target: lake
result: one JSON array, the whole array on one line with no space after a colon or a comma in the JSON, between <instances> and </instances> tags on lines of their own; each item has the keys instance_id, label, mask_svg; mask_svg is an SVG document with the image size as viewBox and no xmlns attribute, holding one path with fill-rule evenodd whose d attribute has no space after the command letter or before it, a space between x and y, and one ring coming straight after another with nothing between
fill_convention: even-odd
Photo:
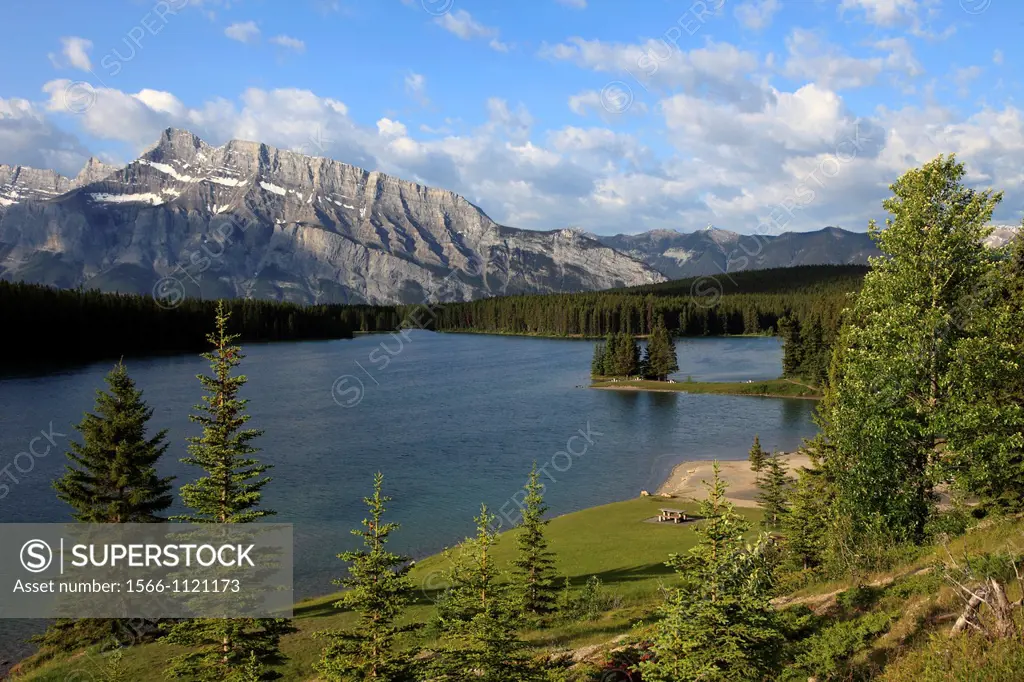
<instances>
[{"instance_id":1,"label":"lake","mask_svg":"<svg viewBox=\"0 0 1024 682\"><path fill-rule=\"evenodd\" d=\"M403 524L394 538L395 549L419 557L434 553L470 534L481 502L514 520L512 496L520 489L534 460L545 469L546 499L554 515L637 496L642 489L654 491L680 461L744 458L756 432L764 447L791 450L816 431L811 418L816 401L715 395L586 390L594 343L589 341L414 332L404 335L365 335L352 340L248 345L241 370L250 378L242 395L250 399L251 426L266 430L256 442L275 479L265 488L264 505L279 512L274 521L295 523L295 593L300 598L331 592L331 579L343 574L343 564L333 556L357 542L349 533L364 517L363 496L371 492L374 471L383 471L391 519ZM44 431L57 444L46 457L20 457L18 479L0 502L0 522L69 522L69 509L56 499L50 484L62 472L67 441L77 435L72 427L92 405L111 361L39 375L0 378L0 470ZM185 437L198 432L187 416L202 394L195 374L206 371L207 362L196 355L129 359L126 366L155 412L151 427L168 429L170 447L160 473L178 476L178 484L195 478L198 471L177 462L185 453ZM738 381L776 378L781 372L781 348L778 338L688 338L677 341L680 369L676 380ZM0 622L0 660L24 653L13 645L16 624ZM35 451L43 453L47 440L36 440Z\"/></svg>"}]
</instances>

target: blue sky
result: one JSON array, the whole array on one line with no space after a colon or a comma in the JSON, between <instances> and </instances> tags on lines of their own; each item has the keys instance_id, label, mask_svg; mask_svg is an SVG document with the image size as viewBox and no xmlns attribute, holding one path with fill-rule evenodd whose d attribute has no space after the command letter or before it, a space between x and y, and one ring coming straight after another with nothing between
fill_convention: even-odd
<instances>
[{"instance_id":1,"label":"blue sky","mask_svg":"<svg viewBox=\"0 0 1024 682\"><path fill-rule=\"evenodd\" d=\"M325 156L462 193L501 223L540 230L576 226L602 234L660 228L691 230L710 224L743 232L817 229L829 223L863 231L869 218L884 219L879 203L898 174L943 152L955 152L968 164L970 182L1007 190L997 221L1019 222L1024 178L1024 118L1017 106L1024 6L1004 0L524 0L515 3L478 0L195 0L70 2L40 0L8 7L0 38L8 58L0 62L0 163L51 167L73 175L90 154L118 164L132 160L168 126L189 128L213 144L240 137Z\"/></svg>"}]
</instances>

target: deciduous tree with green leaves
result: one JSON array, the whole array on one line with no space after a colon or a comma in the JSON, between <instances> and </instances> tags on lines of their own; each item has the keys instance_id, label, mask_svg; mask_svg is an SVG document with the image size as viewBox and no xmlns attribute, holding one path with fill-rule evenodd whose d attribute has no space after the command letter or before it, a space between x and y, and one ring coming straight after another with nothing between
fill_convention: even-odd
<instances>
[{"instance_id":1,"label":"deciduous tree with green leaves","mask_svg":"<svg viewBox=\"0 0 1024 682\"><path fill-rule=\"evenodd\" d=\"M979 498L983 506L1009 513L1024 511L1024 238L1018 236L1006 250L1002 261L987 279L979 282L974 298L962 306L962 321L967 334L957 341L952 351L951 366L940 387L949 397L941 424L948 437L943 459L947 476L963 491Z\"/></svg>"},{"instance_id":2,"label":"deciduous tree with green leaves","mask_svg":"<svg viewBox=\"0 0 1024 682\"><path fill-rule=\"evenodd\" d=\"M781 645L784 639L776 613L770 602L777 556L772 540L764 535L751 547L742 538L750 526L725 498L726 484L720 477L716 461L712 482L705 482L709 496L700 503L700 515L705 518L695 528L697 543L685 556L672 555L667 563L678 573L679 585L673 588L661 610L664 618L657 622L651 650L655 656L639 664L644 682L762 682L777 670Z\"/></svg>"},{"instance_id":3,"label":"deciduous tree with green leaves","mask_svg":"<svg viewBox=\"0 0 1024 682\"><path fill-rule=\"evenodd\" d=\"M181 461L203 469L207 475L181 487L182 499L189 512L174 519L191 523L251 523L276 513L260 507L262 490L271 479L264 475L270 467L251 456L258 451L251 443L262 431L245 428L250 416L244 411L248 401L238 396L247 379L244 375L231 375L244 357L236 343L238 337L228 333L229 316L222 302L218 305L214 333L207 336L214 349L202 356L211 362L212 376L197 375L207 394L191 419L202 426L202 436L189 438L189 456ZM210 682L248 680L252 673L252 659L264 667L282 660L279 646L281 637L294 630L288 619L266 618L199 618L175 622L168 627L167 642L190 650L173 660L169 673L173 677ZM280 677L275 672L265 672L264 678Z\"/></svg>"},{"instance_id":4,"label":"deciduous tree with green leaves","mask_svg":"<svg viewBox=\"0 0 1024 682\"><path fill-rule=\"evenodd\" d=\"M555 611L554 554L549 551L544 529L547 524L544 515L548 509L544 502L543 495L544 486L540 481L535 462L524 487L525 495L520 506L522 517L516 537L518 556L513 562L515 582L518 588L524 611L535 616L543 616Z\"/></svg>"},{"instance_id":5,"label":"deciduous tree with green leaves","mask_svg":"<svg viewBox=\"0 0 1024 682\"><path fill-rule=\"evenodd\" d=\"M986 227L1002 194L988 190L979 192L962 185L966 170L952 155L940 157L901 176L891 187L893 194L882 206L892 215L883 231L872 220L869 231L884 255L871 259L871 267L840 336L838 354L819 417L831 449L825 465L836 484L841 513L852 520L853 534L866 527L883 528L895 541L920 539L933 506L933 465L944 436L940 417L949 404L954 387L944 380L959 345L972 332L956 322L956 313L979 279L987 276L993 261L983 242L991 228Z\"/></svg>"},{"instance_id":6,"label":"deciduous tree with green leaves","mask_svg":"<svg viewBox=\"0 0 1024 682\"><path fill-rule=\"evenodd\" d=\"M412 587L407 575L410 568L409 557L396 554L386 549L390 536L399 528L399 524L384 521L385 506L392 498L382 495L383 475L379 472L375 475L373 497L363 498L370 514L362 523L363 528L352 530L353 534L362 538L363 548L338 554L338 558L349 563L348 576L334 582L348 589L334 607L351 610L359 615L359 621L352 630L334 630L318 632L315 636L328 642L315 668L324 680L342 682L353 680L378 680L382 682L404 682L416 679L410 653L396 648L396 637L418 628L421 624L396 624L412 600Z\"/></svg>"},{"instance_id":7,"label":"deciduous tree with green leaves","mask_svg":"<svg viewBox=\"0 0 1024 682\"><path fill-rule=\"evenodd\" d=\"M477 529L476 537L467 540L449 557L452 563L448 577L450 586L438 602L438 622L442 635L442 644L431 670L431 679L458 682L477 679L481 682L528 682L543 679L525 652L525 643L519 638L518 629L522 621L519 602L506 584L497 582L500 573L494 559L492 550L497 537L494 529L495 518L483 504L479 517L475 518Z\"/></svg>"}]
</instances>

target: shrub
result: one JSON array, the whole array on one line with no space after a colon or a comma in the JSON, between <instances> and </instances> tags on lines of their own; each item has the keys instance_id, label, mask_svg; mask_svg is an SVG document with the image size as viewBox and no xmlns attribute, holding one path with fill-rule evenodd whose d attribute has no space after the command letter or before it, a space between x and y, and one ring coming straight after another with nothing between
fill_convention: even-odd
<instances>
[{"instance_id":1,"label":"shrub","mask_svg":"<svg viewBox=\"0 0 1024 682\"><path fill-rule=\"evenodd\" d=\"M945 682L953 679L959 682L1018 682L1024 679L1024 648L1019 641L1007 640L992 640L972 634L965 634L951 639L943 633L932 636L926 646L908 653L890 664L878 679L884 682Z\"/></svg>"},{"instance_id":2,"label":"shrub","mask_svg":"<svg viewBox=\"0 0 1024 682\"><path fill-rule=\"evenodd\" d=\"M887 613L875 613L856 619L837 623L823 629L802 642L794 664L787 667L780 679L784 682L805 682L809 676L816 676L819 681L855 679L850 662L855 655L867 649L873 640L888 631L892 619Z\"/></svg>"}]
</instances>

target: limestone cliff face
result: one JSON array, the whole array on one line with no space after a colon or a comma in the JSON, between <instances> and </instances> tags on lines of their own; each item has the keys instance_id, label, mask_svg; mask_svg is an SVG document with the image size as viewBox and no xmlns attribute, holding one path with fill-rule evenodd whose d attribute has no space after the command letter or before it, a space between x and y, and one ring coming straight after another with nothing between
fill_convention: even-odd
<instances>
[{"instance_id":1,"label":"limestone cliff face","mask_svg":"<svg viewBox=\"0 0 1024 682\"><path fill-rule=\"evenodd\" d=\"M0 165L0 276L62 286L85 286L117 291L149 292L155 287L182 287L188 295L261 297L304 302L418 302L426 299L459 300L501 294L591 290L664 281L660 272L575 230L536 232L500 226L467 200L449 191L423 186L321 157L311 157L253 142L235 141L214 148L187 131L168 129L153 148L121 170L91 160L74 181L46 171Z\"/></svg>"}]
</instances>

